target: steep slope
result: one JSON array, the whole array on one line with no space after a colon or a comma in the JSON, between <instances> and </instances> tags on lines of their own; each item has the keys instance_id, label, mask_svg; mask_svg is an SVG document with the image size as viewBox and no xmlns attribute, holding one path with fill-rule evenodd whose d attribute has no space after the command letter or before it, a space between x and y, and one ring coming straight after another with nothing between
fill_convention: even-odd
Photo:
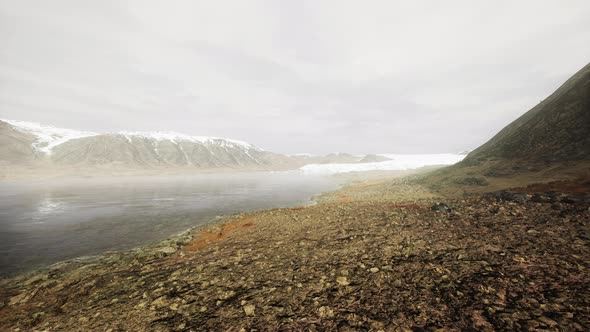
<instances>
[{"instance_id":1,"label":"steep slope","mask_svg":"<svg viewBox=\"0 0 590 332\"><path fill-rule=\"evenodd\" d=\"M238 167L263 166L271 164L266 158L266 152L252 145L246 143L230 140L215 138L201 138L172 133L122 133L118 134L107 134L71 140L60 145L55 148L51 157L54 163L72 165L96 165L113 164L131 166L194 167L201 168Z\"/></svg>"},{"instance_id":2,"label":"steep slope","mask_svg":"<svg viewBox=\"0 0 590 332\"><path fill-rule=\"evenodd\" d=\"M70 140L98 135L98 133L59 128L52 126L29 122L21 121L0 119L0 123L10 127L14 130L24 134L26 134L33 138L31 145L39 154L51 155L53 148Z\"/></svg>"},{"instance_id":3,"label":"steep slope","mask_svg":"<svg viewBox=\"0 0 590 332\"><path fill-rule=\"evenodd\" d=\"M590 159L590 63L568 80L550 96L502 130L489 141L475 150L466 157L464 164L470 164L490 160L504 159L509 160L521 160L529 162L548 162Z\"/></svg>"},{"instance_id":4,"label":"steep slope","mask_svg":"<svg viewBox=\"0 0 590 332\"><path fill-rule=\"evenodd\" d=\"M109 166L131 168L174 167L211 168L241 168L278 166L287 168L293 161L286 157L262 150L248 143L234 140L211 137L193 136L170 132L127 132L103 134L65 129L34 123L9 120L0 120L0 165L34 163L43 167L56 167L71 166L82 167Z\"/></svg>"},{"instance_id":5,"label":"steep slope","mask_svg":"<svg viewBox=\"0 0 590 332\"><path fill-rule=\"evenodd\" d=\"M486 191L526 185L533 183L590 178L590 63L569 79L547 98L503 129L489 141L472 152L460 163L434 172L420 180L425 184L442 191L450 192L454 190L467 192Z\"/></svg>"},{"instance_id":6,"label":"steep slope","mask_svg":"<svg viewBox=\"0 0 590 332\"><path fill-rule=\"evenodd\" d=\"M39 156L37 152L33 146L36 141L36 139L34 135L18 131L8 123L0 121L0 165L28 164L35 161Z\"/></svg>"}]
</instances>

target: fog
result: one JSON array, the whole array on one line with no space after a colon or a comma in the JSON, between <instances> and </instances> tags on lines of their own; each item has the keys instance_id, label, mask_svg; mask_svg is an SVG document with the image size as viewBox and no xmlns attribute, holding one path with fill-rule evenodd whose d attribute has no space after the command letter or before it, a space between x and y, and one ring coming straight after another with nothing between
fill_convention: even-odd
<instances>
[{"instance_id":1,"label":"fog","mask_svg":"<svg viewBox=\"0 0 590 332\"><path fill-rule=\"evenodd\" d=\"M242 139L267 150L285 153L326 153L340 151L355 153L445 153L474 148L545 97L590 60L590 1L384 1L354 2L332 1L82 1L0 0L0 118L40 122L62 127L101 132L125 130L170 130L190 134Z\"/></svg>"}]
</instances>

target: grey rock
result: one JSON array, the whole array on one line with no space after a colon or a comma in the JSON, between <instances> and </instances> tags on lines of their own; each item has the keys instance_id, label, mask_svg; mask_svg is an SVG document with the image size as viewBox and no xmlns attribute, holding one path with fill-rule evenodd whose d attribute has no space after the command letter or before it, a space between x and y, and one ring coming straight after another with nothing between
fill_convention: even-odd
<instances>
[{"instance_id":1,"label":"grey rock","mask_svg":"<svg viewBox=\"0 0 590 332\"><path fill-rule=\"evenodd\" d=\"M443 202L439 202L431 206L431 210L438 212L451 212L452 210L452 209L448 204Z\"/></svg>"},{"instance_id":2,"label":"grey rock","mask_svg":"<svg viewBox=\"0 0 590 332\"><path fill-rule=\"evenodd\" d=\"M168 255L171 254L175 253L177 250L177 248L170 246L165 247L161 248L157 251Z\"/></svg>"},{"instance_id":3,"label":"grey rock","mask_svg":"<svg viewBox=\"0 0 590 332\"><path fill-rule=\"evenodd\" d=\"M545 195L539 194L540 193L536 193L532 195L531 200L532 202L543 203L549 203L551 200L551 198Z\"/></svg>"}]
</instances>

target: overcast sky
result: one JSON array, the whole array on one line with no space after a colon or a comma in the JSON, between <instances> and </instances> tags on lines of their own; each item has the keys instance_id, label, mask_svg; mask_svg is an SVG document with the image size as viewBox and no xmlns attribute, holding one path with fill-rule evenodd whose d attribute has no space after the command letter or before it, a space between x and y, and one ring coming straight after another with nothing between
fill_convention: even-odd
<instances>
[{"instance_id":1,"label":"overcast sky","mask_svg":"<svg viewBox=\"0 0 590 332\"><path fill-rule=\"evenodd\" d=\"M0 117L93 131L163 130L240 139L275 152L428 153L455 152L476 147L556 89L565 80L590 61L590 1L315 1L242 1L116 1L0 0Z\"/></svg>"}]
</instances>

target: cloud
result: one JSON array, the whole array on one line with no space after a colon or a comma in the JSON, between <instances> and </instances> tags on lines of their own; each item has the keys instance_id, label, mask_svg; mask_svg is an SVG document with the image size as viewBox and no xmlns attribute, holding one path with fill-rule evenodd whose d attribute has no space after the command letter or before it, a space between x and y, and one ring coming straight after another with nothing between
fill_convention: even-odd
<instances>
[{"instance_id":1,"label":"cloud","mask_svg":"<svg viewBox=\"0 0 590 332\"><path fill-rule=\"evenodd\" d=\"M589 61L590 47L590 2L570 1L566 4L554 1L448 1L377 1L357 2L335 1L224 1L207 2L183 1L102 1L98 2L62 1L0 0L0 37L4 44L0 54L0 112L2 117L41 122L93 131L138 130L172 130L198 135L223 136L245 140L269 150L288 153L345 151L355 153L402 152L451 152L475 147L490 138L494 133L540 101Z\"/></svg>"}]
</instances>

